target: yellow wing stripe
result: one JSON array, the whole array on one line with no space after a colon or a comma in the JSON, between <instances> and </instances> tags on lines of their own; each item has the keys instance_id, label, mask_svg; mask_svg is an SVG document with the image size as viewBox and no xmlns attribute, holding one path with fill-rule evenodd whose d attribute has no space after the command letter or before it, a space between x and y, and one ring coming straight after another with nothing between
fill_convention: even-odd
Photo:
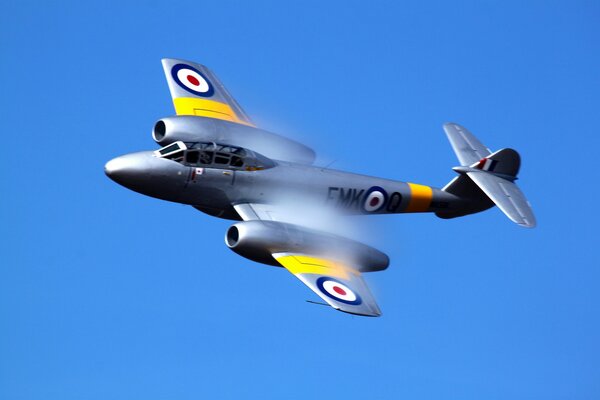
<instances>
[{"instance_id":1,"label":"yellow wing stripe","mask_svg":"<svg viewBox=\"0 0 600 400\"><path fill-rule=\"evenodd\" d=\"M337 262L321 258L301 255L283 255L279 256L275 255L276 260L294 275L301 274L309 274L324 275L346 279L350 278L348 274L350 271Z\"/></svg>"},{"instance_id":2,"label":"yellow wing stripe","mask_svg":"<svg viewBox=\"0 0 600 400\"><path fill-rule=\"evenodd\" d=\"M433 194L431 187L427 186L410 183L408 183L410 188L411 192L410 200L405 212L422 212L427 211L431 203Z\"/></svg>"},{"instance_id":3,"label":"yellow wing stripe","mask_svg":"<svg viewBox=\"0 0 600 400\"><path fill-rule=\"evenodd\" d=\"M177 115L192 115L212 118L224 120L246 125L253 126L253 125L238 118L234 111L228 104L206 99L194 98L181 97L173 99L175 109Z\"/></svg>"}]
</instances>

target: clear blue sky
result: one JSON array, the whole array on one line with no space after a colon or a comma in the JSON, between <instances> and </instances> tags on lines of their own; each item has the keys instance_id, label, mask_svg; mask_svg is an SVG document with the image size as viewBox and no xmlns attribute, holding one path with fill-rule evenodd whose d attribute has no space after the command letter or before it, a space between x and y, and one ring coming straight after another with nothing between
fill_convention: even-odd
<instances>
[{"instance_id":1,"label":"clear blue sky","mask_svg":"<svg viewBox=\"0 0 600 400\"><path fill-rule=\"evenodd\" d=\"M3 1L0 14L1 136L2 140L0 216L0 399L304 399L600 399L600 322L598 206L598 112L600 104L600 7L596 1L532 2L299 2L151 1L144 3ZM379 245L393 260L389 270L367 276L385 315L377 319L355 317L304 302L315 296L286 271L255 264L233 254L222 241L230 222L209 217L190 208L141 196L122 188L105 177L102 166L109 159L128 152L155 148L149 132L156 119L174 113L160 62L161 57L183 57L209 65L260 125L301 139L318 150L320 163L362 173L440 186L455 176L450 168L457 163L440 125L451 120L465 125L491 148L515 147L523 156L520 184L534 206L540 227L528 231L509 222L498 209L448 222L427 214L373 218Z\"/></svg>"}]
</instances>

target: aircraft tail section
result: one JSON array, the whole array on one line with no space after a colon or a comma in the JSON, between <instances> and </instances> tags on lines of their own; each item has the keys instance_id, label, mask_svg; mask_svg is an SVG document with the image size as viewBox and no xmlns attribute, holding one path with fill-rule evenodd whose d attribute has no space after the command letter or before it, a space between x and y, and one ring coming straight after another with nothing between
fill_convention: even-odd
<instances>
[{"instance_id":1,"label":"aircraft tail section","mask_svg":"<svg viewBox=\"0 0 600 400\"><path fill-rule=\"evenodd\" d=\"M536 221L531 206L521 191L514 182L517 178L521 163L519 154L515 150L508 148L502 149L492 153L473 135L469 131L457 124L452 123L444 125L444 129L457 156L462 165L453 169L460 174L442 189L447 192L455 195L465 201L464 206L450 211L435 213L442 218L453 218L483 211L495 205L512 221L524 227L535 227Z\"/></svg>"},{"instance_id":2,"label":"aircraft tail section","mask_svg":"<svg viewBox=\"0 0 600 400\"><path fill-rule=\"evenodd\" d=\"M459 207L452 210L439 211L435 213L439 218L448 219L459 217L484 211L494 206L494 203L469 176L465 174L461 174L448 183L442 190L452 194L463 200L463 204Z\"/></svg>"}]
</instances>

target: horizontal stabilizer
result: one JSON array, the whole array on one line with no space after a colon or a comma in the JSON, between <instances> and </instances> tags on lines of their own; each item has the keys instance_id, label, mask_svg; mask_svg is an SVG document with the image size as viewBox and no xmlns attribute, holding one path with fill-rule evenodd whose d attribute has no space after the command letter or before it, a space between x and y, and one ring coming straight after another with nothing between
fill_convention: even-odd
<instances>
[{"instance_id":1,"label":"horizontal stabilizer","mask_svg":"<svg viewBox=\"0 0 600 400\"><path fill-rule=\"evenodd\" d=\"M465 128L455 123L446 123L443 127L454 151L462 166L468 166L477 162L491 154L490 150L486 147L471 133Z\"/></svg>"},{"instance_id":2,"label":"horizontal stabilizer","mask_svg":"<svg viewBox=\"0 0 600 400\"><path fill-rule=\"evenodd\" d=\"M488 172L484 171L472 171L466 173L492 201L503 211L506 216L514 222L522 226L532 228L536 226L536 221L531 206L519 188L513 182Z\"/></svg>"}]
</instances>

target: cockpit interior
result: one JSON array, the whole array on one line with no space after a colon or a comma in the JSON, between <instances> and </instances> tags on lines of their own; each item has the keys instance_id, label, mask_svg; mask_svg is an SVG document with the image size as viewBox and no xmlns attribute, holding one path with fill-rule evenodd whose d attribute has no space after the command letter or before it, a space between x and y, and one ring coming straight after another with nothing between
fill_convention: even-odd
<instances>
[{"instance_id":1,"label":"cockpit interior","mask_svg":"<svg viewBox=\"0 0 600 400\"><path fill-rule=\"evenodd\" d=\"M169 159L178 162L186 166L195 167L204 167L222 169L230 169L246 171L254 171L266 169L275 166L274 162L266 157L252 151L239 147L221 144L200 142L192 143L185 143L181 141L177 141L162 148L154 152L155 157Z\"/></svg>"}]
</instances>

